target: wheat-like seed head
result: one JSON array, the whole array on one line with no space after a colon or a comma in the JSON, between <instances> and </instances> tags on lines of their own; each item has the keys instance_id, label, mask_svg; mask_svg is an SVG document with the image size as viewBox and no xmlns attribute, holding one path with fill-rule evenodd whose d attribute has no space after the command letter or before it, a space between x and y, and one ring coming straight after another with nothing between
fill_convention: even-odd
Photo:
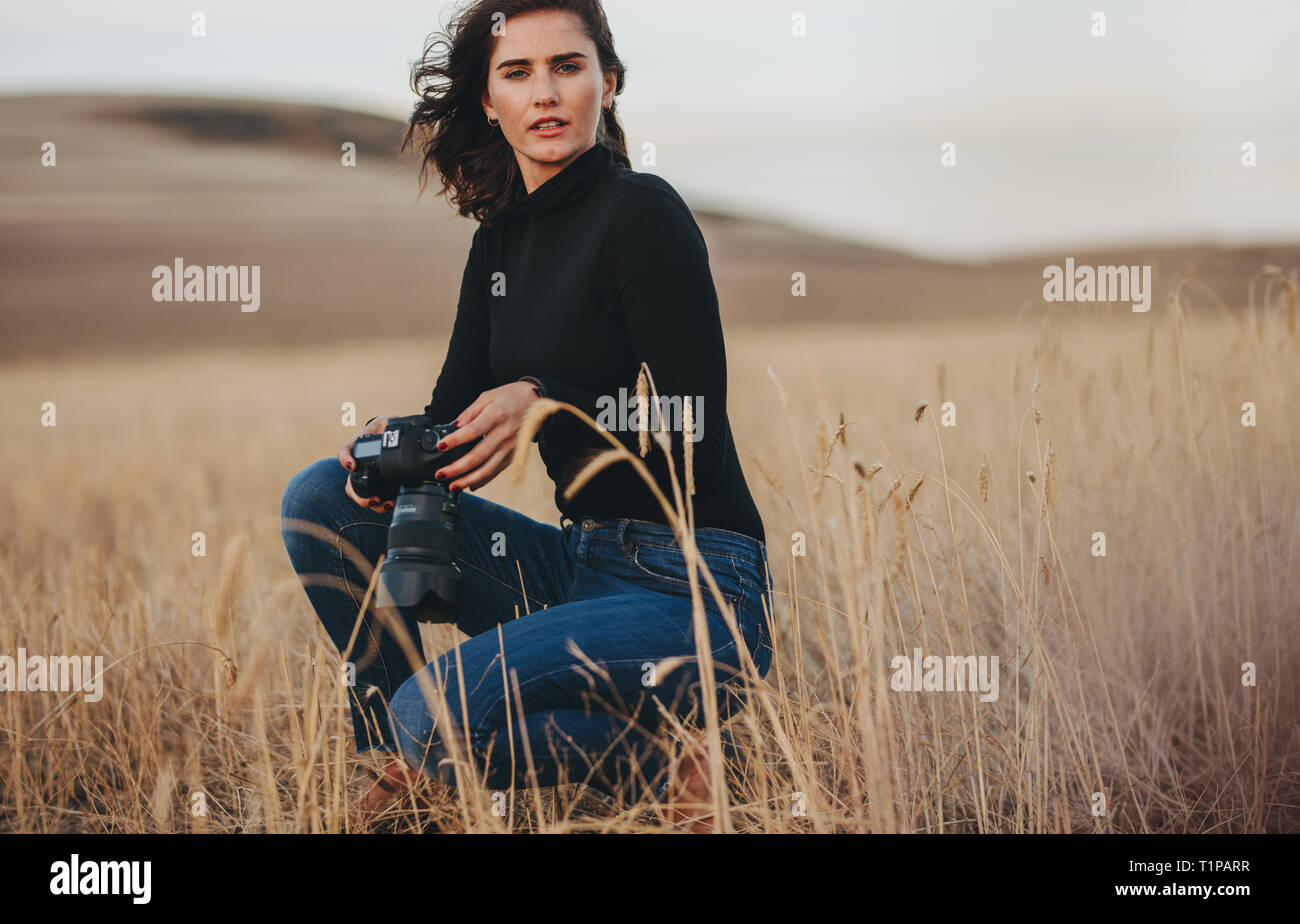
<instances>
[{"instance_id":1,"label":"wheat-like seed head","mask_svg":"<svg viewBox=\"0 0 1300 924\"><path fill-rule=\"evenodd\" d=\"M650 445L648 427L649 405L649 392L648 383L644 366L639 373L636 385L637 419L639 446L639 454L643 458L647 455Z\"/></svg>"},{"instance_id":2,"label":"wheat-like seed head","mask_svg":"<svg viewBox=\"0 0 1300 924\"><path fill-rule=\"evenodd\" d=\"M924 472L909 493L906 500L906 508L910 509L913 501L925 480L926 476Z\"/></svg>"},{"instance_id":3,"label":"wheat-like seed head","mask_svg":"<svg viewBox=\"0 0 1300 924\"><path fill-rule=\"evenodd\" d=\"M830 463L831 455L834 443L828 432L825 422L819 419L816 432L817 446L817 453L821 461L820 467L816 472L817 478L814 484L813 495L815 503L820 501Z\"/></svg>"},{"instance_id":4,"label":"wheat-like seed head","mask_svg":"<svg viewBox=\"0 0 1300 924\"><path fill-rule=\"evenodd\" d=\"M829 442L826 448L826 456L824 462L823 468L828 470L833 449L836 443L846 446L846 442L845 433L847 426L841 413L841 421L834 431L829 437Z\"/></svg>"},{"instance_id":5,"label":"wheat-like seed head","mask_svg":"<svg viewBox=\"0 0 1300 924\"><path fill-rule=\"evenodd\" d=\"M1040 568L1043 582L1045 586L1049 584L1050 574L1048 564L1046 560L1043 556L1039 556Z\"/></svg>"},{"instance_id":6,"label":"wheat-like seed head","mask_svg":"<svg viewBox=\"0 0 1300 924\"><path fill-rule=\"evenodd\" d=\"M895 494L901 485L901 476L894 479L877 508L877 513L879 513Z\"/></svg>"},{"instance_id":7,"label":"wheat-like seed head","mask_svg":"<svg viewBox=\"0 0 1300 924\"><path fill-rule=\"evenodd\" d=\"M693 469L693 443L694 430L693 403L688 396L683 403L683 443L686 490L688 495L695 495L695 488Z\"/></svg>"},{"instance_id":8,"label":"wheat-like seed head","mask_svg":"<svg viewBox=\"0 0 1300 924\"><path fill-rule=\"evenodd\" d=\"M913 413L914 422L919 422L928 406L928 402L922 401L915 409Z\"/></svg>"},{"instance_id":9,"label":"wheat-like seed head","mask_svg":"<svg viewBox=\"0 0 1300 924\"><path fill-rule=\"evenodd\" d=\"M985 453L978 473L980 494L982 503L987 503L988 499L989 479L989 461L988 454Z\"/></svg>"},{"instance_id":10,"label":"wheat-like seed head","mask_svg":"<svg viewBox=\"0 0 1300 924\"><path fill-rule=\"evenodd\" d=\"M862 566L874 561L874 544L876 540L874 522L870 492L864 481L859 484L860 515L862 519L862 537L860 553L858 558L859 570L862 570Z\"/></svg>"},{"instance_id":11,"label":"wheat-like seed head","mask_svg":"<svg viewBox=\"0 0 1300 924\"><path fill-rule=\"evenodd\" d=\"M1050 511L1054 504L1056 489L1056 458L1050 437L1046 445L1043 462L1044 481L1043 492L1043 503L1042 510L1044 515Z\"/></svg>"}]
</instances>

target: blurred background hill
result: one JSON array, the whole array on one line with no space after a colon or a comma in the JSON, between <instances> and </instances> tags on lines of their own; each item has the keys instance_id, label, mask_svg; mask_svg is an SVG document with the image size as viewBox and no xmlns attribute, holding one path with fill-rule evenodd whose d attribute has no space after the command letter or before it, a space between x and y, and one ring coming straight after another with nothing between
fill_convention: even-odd
<instances>
[{"instance_id":1,"label":"blurred background hill","mask_svg":"<svg viewBox=\"0 0 1300 924\"><path fill-rule=\"evenodd\" d=\"M412 335L442 338L454 319L459 280L475 222L456 216L433 182L419 199L416 160L397 154L403 123L383 116L322 106L235 99L50 94L0 98L0 314L5 320L0 359L148 351L225 344L293 344ZM1039 300L1042 266L1063 261L1062 253L979 263L943 262L815 233L773 221L698 207L695 214L707 241L726 326L1010 316ZM1067 252L1080 263L1154 263L1157 298L1183 273L1197 277L1230 300L1245 295L1250 278L1262 264L1296 265L1300 248L1286 245L1225 248L1204 245ZM188 263L261 265L262 307L243 315L236 304L153 302L151 269L180 257ZM809 274L808 298L790 298L790 275L797 270ZM41 143L57 143L57 167L40 165ZM341 144L356 143L357 167L341 166Z\"/></svg>"}]
</instances>

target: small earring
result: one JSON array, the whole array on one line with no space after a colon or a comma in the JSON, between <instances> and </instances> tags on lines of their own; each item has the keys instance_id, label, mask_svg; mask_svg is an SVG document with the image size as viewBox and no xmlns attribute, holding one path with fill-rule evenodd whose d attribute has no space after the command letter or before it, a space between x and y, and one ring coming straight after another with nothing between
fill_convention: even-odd
<instances>
[{"instance_id":1,"label":"small earring","mask_svg":"<svg viewBox=\"0 0 1300 924\"><path fill-rule=\"evenodd\" d=\"M489 117L487 120L488 124L492 126L495 126L499 124L499 120L495 120Z\"/></svg>"}]
</instances>

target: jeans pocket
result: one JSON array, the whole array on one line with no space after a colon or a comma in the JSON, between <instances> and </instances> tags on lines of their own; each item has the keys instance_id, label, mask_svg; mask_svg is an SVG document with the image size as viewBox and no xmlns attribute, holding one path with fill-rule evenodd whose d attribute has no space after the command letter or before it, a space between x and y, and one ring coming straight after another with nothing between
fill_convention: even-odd
<instances>
[{"instance_id":1,"label":"jeans pocket","mask_svg":"<svg viewBox=\"0 0 1300 924\"><path fill-rule=\"evenodd\" d=\"M773 599L771 587L764 589L757 586L747 579L742 578L746 606L742 618L751 626L757 642L752 648L752 653L759 670L759 676L765 676L770 666L774 651L768 619L774 618L772 613Z\"/></svg>"},{"instance_id":2,"label":"jeans pocket","mask_svg":"<svg viewBox=\"0 0 1300 924\"><path fill-rule=\"evenodd\" d=\"M637 542L630 545L632 563L640 574L662 583L668 589L689 595L689 578L684 554L681 549ZM715 581L722 596L732 606L740 599L744 590L737 567L731 557L715 553L701 552L701 559ZM712 595L702 574L698 578L702 593L706 600L712 599Z\"/></svg>"}]
</instances>

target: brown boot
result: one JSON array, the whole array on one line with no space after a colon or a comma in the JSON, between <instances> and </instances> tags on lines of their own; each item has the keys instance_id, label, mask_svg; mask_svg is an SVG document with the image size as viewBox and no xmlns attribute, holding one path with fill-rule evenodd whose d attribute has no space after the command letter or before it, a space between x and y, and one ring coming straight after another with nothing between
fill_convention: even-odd
<instances>
[{"instance_id":1,"label":"brown boot","mask_svg":"<svg viewBox=\"0 0 1300 924\"><path fill-rule=\"evenodd\" d=\"M670 821L690 833L711 833L715 830L712 794L706 754L697 740L686 741L676 772L672 775L667 792L667 816Z\"/></svg>"},{"instance_id":2,"label":"brown boot","mask_svg":"<svg viewBox=\"0 0 1300 924\"><path fill-rule=\"evenodd\" d=\"M401 795L420 782L423 776L399 757L390 757L383 767L374 783L360 793L349 805L347 816L349 831L364 826Z\"/></svg>"}]
</instances>

